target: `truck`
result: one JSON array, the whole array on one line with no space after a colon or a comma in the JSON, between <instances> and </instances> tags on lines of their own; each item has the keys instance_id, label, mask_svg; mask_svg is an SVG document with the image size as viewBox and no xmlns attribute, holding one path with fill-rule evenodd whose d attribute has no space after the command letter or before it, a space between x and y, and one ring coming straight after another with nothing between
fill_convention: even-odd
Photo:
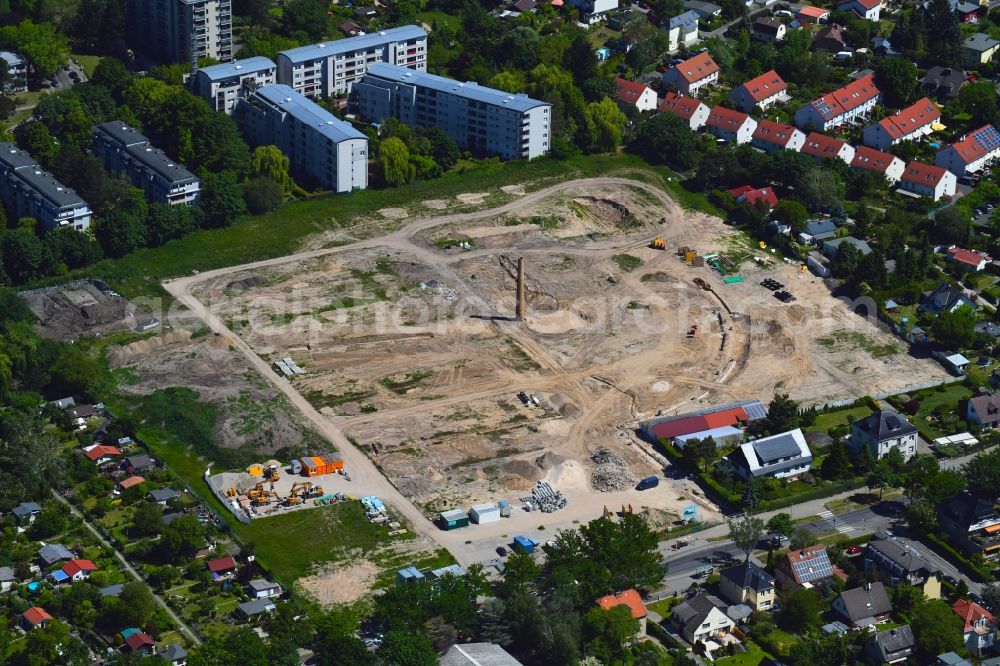
<instances>
[{"instance_id":1,"label":"truck","mask_svg":"<svg viewBox=\"0 0 1000 666\"><path fill-rule=\"evenodd\" d=\"M659 485L659 481L658 477L654 475L655 476L649 476L640 480L636 487L636 490L641 491L657 487Z\"/></svg>"}]
</instances>

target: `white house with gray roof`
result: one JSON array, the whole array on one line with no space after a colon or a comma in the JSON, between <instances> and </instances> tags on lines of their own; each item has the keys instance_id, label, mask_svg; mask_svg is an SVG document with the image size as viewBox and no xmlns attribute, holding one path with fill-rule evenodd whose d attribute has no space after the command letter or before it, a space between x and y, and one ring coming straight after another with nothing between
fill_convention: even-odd
<instances>
[{"instance_id":1,"label":"white house with gray roof","mask_svg":"<svg viewBox=\"0 0 1000 666\"><path fill-rule=\"evenodd\" d=\"M288 85L297 92L309 98L345 95L351 91L353 84L362 78L373 64L385 62L420 71L426 71L427 53L427 32L413 24L363 35L280 51L277 56L278 83Z\"/></svg>"},{"instance_id":2,"label":"white house with gray roof","mask_svg":"<svg viewBox=\"0 0 1000 666\"><path fill-rule=\"evenodd\" d=\"M277 84L257 89L248 98L239 100L234 116L248 141L255 146L276 145L289 159L293 174L315 182L325 188L341 193L367 188L368 181L368 138L347 122L337 118L287 85Z\"/></svg>"},{"instance_id":3,"label":"white house with gray roof","mask_svg":"<svg viewBox=\"0 0 1000 666\"><path fill-rule=\"evenodd\" d=\"M183 166L152 145L144 135L122 121L111 121L93 127L93 148L95 156L101 159L105 168L113 172L126 174L134 185L142 189L151 201L173 205L192 205L200 193L200 179Z\"/></svg>"},{"instance_id":4,"label":"white house with gray roof","mask_svg":"<svg viewBox=\"0 0 1000 666\"><path fill-rule=\"evenodd\" d=\"M378 121L393 117L408 125L439 128L454 139L460 148L483 154L498 155L505 159L530 159L547 153L550 146L551 105L522 94L513 94L479 85L474 82L462 82L386 63L379 63L372 66L362 80L354 85L358 109L362 118Z\"/></svg>"},{"instance_id":5,"label":"white house with gray roof","mask_svg":"<svg viewBox=\"0 0 1000 666\"><path fill-rule=\"evenodd\" d=\"M737 475L744 480L763 478L791 478L810 470L813 458L801 429L797 428L790 431L744 443L730 457Z\"/></svg>"},{"instance_id":6,"label":"white house with gray roof","mask_svg":"<svg viewBox=\"0 0 1000 666\"><path fill-rule=\"evenodd\" d=\"M668 50L672 52L679 50L681 46L689 47L697 43L699 36L698 26L699 18L698 13L692 10L688 10L680 14L669 19L667 25L664 29L668 36Z\"/></svg>"},{"instance_id":7,"label":"white house with gray roof","mask_svg":"<svg viewBox=\"0 0 1000 666\"><path fill-rule=\"evenodd\" d=\"M31 156L10 143L0 143L0 195L10 220L28 217L36 219L45 232L64 226L69 226L79 231L84 231L89 228L93 213L87 203L72 189L62 184L51 174L43 170Z\"/></svg>"},{"instance_id":8,"label":"white house with gray roof","mask_svg":"<svg viewBox=\"0 0 1000 666\"><path fill-rule=\"evenodd\" d=\"M500 646L492 643L467 643L452 646L445 655L441 657L440 666L522 666L521 663Z\"/></svg>"},{"instance_id":9,"label":"white house with gray roof","mask_svg":"<svg viewBox=\"0 0 1000 666\"><path fill-rule=\"evenodd\" d=\"M27 61L19 55L10 51L0 50L0 66L6 66L6 76L4 81L2 93L9 95L27 90Z\"/></svg>"},{"instance_id":10,"label":"white house with gray roof","mask_svg":"<svg viewBox=\"0 0 1000 666\"><path fill-rule=\"evenodd\" d=\"M917 429L901 414L885 410L881 410L871 415L853 422L849 445L856 452L866 446L877 460L883 459L894 448L899 450L907 461L916 454L917 440Z\"/></svg>"},{"instance_id":11,"label":"white house with gray roof","mask_svg":"<svg viewBox=\"0 0 1000 666\"><path fill-rule=\"evenodd\" d=\"M194 75L191 83L192 91L206 100L213 109L231 115L234 111L239 98L247 95L257 88L277 83L277 65L270 59L262 56L258 56L199 69Z\"/></svg>"}]
</instances>

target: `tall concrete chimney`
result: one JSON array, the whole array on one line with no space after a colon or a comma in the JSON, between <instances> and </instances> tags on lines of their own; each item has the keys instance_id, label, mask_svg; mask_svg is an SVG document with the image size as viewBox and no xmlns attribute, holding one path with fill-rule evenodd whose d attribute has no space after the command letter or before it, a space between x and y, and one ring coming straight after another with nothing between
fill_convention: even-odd
<instances>
[{"instance_id":1,"label":"tall concrete chimney","mask_svg":"<svg viewBox=\"0 0 1000 666\"><path fill-rule=\"evenodd\" d=\"M525 291L525 271L524 267L525 261L523 257L519 257L517 264L517 289L516 316L519 321L523 321L525 318L526 300Z\"/></svg>"}]
</instances>

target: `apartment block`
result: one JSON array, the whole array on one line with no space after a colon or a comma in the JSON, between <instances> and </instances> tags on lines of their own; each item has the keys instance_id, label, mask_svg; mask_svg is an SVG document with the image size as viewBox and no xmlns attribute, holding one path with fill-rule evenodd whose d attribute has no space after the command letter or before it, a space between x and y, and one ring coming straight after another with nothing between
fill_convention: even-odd
<instances>
[{"instance_id":1,"label":"apartment block","mask_svg":"<svg viewBox=\"0 0 1000 666\"><path fill-rule=\"evenodd\" d=\"M190 205L197 199L200 189L200 180L184 167L168 157L164 152L152 146L146 137L130 126L120 121L111 121L93 127L93 151L109 171L126 174L134 185L142 189L151 201L173 205Z\"/></svg>"},{"instance_id":2,"label":"apartment block","mask_svg":"<svg viewBox=\"0 0 1000 666\"><path fill-rule=\"evenodd\" d=\"M363 118L379 121L393 116L405 124L439 128L453 138L460 147L476 153L498 155L506 159L530 159L547 153L550 145L551 105L520 94L513 94L481 86L473 82L465 83L387 63L378 63L370 68L366 76L354 86L359 113Z\"/></svg>"},{"instance_id":3,"label":"apartment block","mask_svg":"<svg viewBox=\"0 0 1000 666\"><path fill-rule=\"evenodd\" d=\"M75 191L63 185L49 173L43 170L31 156L9 143L0 143L0 198L3 202L9 219L28 217L36 219L43 230L48 231L64 226L70 226L79 231L89 229L92 213L87 203L83 201Z\"/></svg>"},{"instance_id":4,"label":"apartment block","mask_svg":"<svg viewBox=\"0 0 1000 666\"><path fill-rule=\"evenodd\" d=\"M248 95L254 90L267 85L274 85L277 81L277 65L267 57L258 56L199 69L194 75L191 83L192 91L206 100L213 109L232 115L239 97Z\"/></svg>"},{"instance_id":5,"label":"apartment block","mask_svg":"<svg viewBox=\"0 0 1000 666\"><path fill-rule=\"evenodd\" d=\"M337 118L287 85L277 84L263 87L238 102L234 115L247 140L254 145L276 145L289 159L293 174L339 193L366 188L368 169L368 138L348 123Z\"/></svg>"},{"instance_id":6,"label":"apartment block","mask_svg":"<svg viewBox=\"0 0 1000 666\"><path fill-rule=\"evenodd\" d=\"M6 67L6 77L3 84L2 94L9 94L26 91L27 89L27 61L21 56L15 53L8 51L0 51L0 67Z\"/></svg>"},{"instance_id":7,"label":"apartment block","mask_svg":"<svg viewBox=\"0 0 1000 666\"><path fill-rule=\"evenodd\" d=\"M278 73L278 82L289 86L297 92L309 98L345 95L350 92L354 83L361 79L373 64L385 62L419 71L426 71L427 55L427 33L420 27L409 25L374 33L296 48L280 52L277 57Z\"/></svg>"},{"instance_id":8,"label":"apartment block","mask_svg":"<svg viewBox=\"0 0 1000 666\"><path fill-rule=\"evenodd\" d=\"M199 58L208 57L225 62L232 59L232 23L231 0L127 0L126 8L129 30L136 49L145 55L160 62L183 63L196 63Z\"/></svg>"}]
</instances>

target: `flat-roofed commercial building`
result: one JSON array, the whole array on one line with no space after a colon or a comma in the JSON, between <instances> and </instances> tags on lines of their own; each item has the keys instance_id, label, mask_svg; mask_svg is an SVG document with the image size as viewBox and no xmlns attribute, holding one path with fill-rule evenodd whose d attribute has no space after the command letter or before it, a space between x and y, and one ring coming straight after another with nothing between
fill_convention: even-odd
<instances>
[{"instance_id":1,"label":"flat-roofed commercial building","mask_svg":"<svg viewBox=\"0 0 1000 666\"><path fill-rule=\"evenodd\" d=\"M76 192L61 183L51 174L43 170L31 156L9 143L0 143L0 195L10 219L29 217L36 219L44 230L48 231L63 226L70 226L80 231L88 229L92 218L92 211Z\"/></svg>"},{"instance_id":2,"label":"flat-roofed commercial building","mask_svg":"<svg viewBox=\"0 0 1000 666\"><path fill-rule=\"evenodd\" d=\"M239 97L249 94L255 89L277 83L277 65L267 57L259 56L198 69L194 76L192 83L192 91L206 100L213 109L231 115L235 108Z\"/></svg>"},{"instance_id":3,"label":"flat-roofed commercial building","mask_svg":"<svg viewBox=\"0 0 1000 666\"><path fill-rule=\"evenodd\" d=\"M192 204L197 199L200 189L200 180L182 165L171 159L163 151L152 146L146 137L130 126L120 121L111 121L93 127L93 147L95 155L101 159L105 168L115 173L125 173L134 185L142 189L150 200L171 205Z\"/></svg>"}]
</instances>

